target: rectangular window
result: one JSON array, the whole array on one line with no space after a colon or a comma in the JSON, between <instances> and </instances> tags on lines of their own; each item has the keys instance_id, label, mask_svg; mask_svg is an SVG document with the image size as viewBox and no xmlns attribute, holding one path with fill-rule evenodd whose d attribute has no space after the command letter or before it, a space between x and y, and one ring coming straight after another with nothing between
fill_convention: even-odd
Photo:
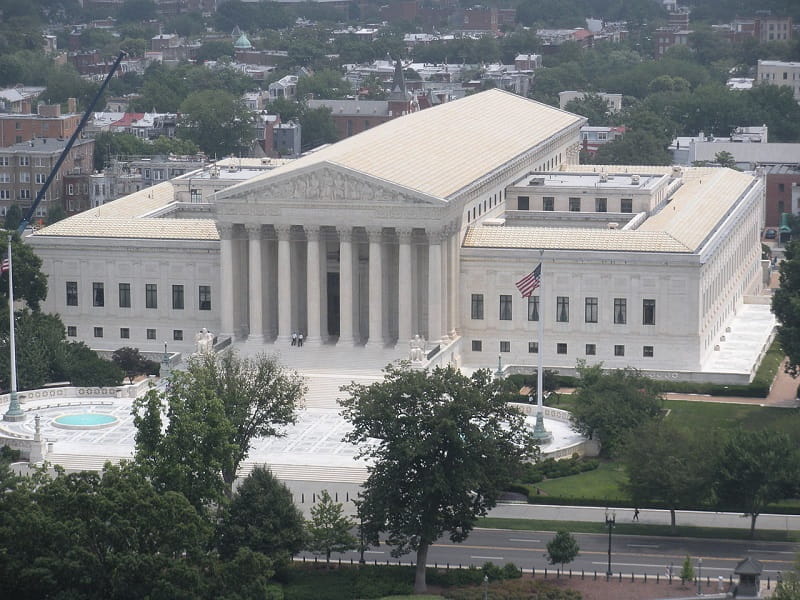
<instances>
[{"instance_id":1,"label":"rectangular window","mask_svg":"<svg viewBox=\"0 0 800 600\"><path fill-rule=\"evenodd\" d=\"M607 212L607 198L596 198L595 201L596 208L596 212Z\"/></svg>"},{"instance_id":2,"label":"rectangular window","mask_svg":"<svg viewBox=\"0 0 800 600\"><path fill-rule=\"evenodd\" d=\"M190 191L190 203L202 203L202 192L200 189L192 188Z\"/></svg>"},{"instance_id":3,"label":"rectangular window","mask_svg":"<svg viewBox=\"0 0 800 600\"><path fill-rule=\"evenodd\" d=\"M539 321L539 296L528 296L528 321Z\"/></svg>"},{"instance_id":4,"label":"rectangular window","mask_svg":"<svg viewBox=\"0 0 800 600\"><path fill-rule=\"evenodd\" d=\"M621 199L621 212L624 213L632 213L632 199Z\"/></svg>"},{"instance_id":5,"label":"rectangular window","mask_svg":"<svg viewBox=\"0 0 800 600\"><path fill-rule=\"evenodd\" d=\"M6 200L10 200L11 198L11 194L10 190L0 190L0 199Z\"/></svg>"},{"instance_id":6,"label":"rectangular window","mask_svg":"<svg viewBox=\"0 0 800 600\"><path fill-rule=\"evenodd\" d=\"M12 182L12 178L10 173L0 173L0 183L10 183Z\"/></svg>"},{"instance_id":7,"label":"rectangular window","mask_svg":"<svg viewBox=\"0 0 800 600\"><path fill-rule=\"evenodd\" d=\"M31 180L29 172L24 172L24 171L19 173L19 182L22 183L30 183Z\"/></svg>"},{"instance_id":8,"label":"rectangular window","mask_svg":"<svg viewBox=\"0 0 800 600\"><path fill-rule=\"evenodd\" d=\"M120 338L123 339L129 339L130 337L130 329L128 328L120 328Z\"/></svg>"},{"instance_id":9,"label":"rectangular window","mask_svg":"<svg viewBox=\"0 0 800 600\"><path fill-rule=\"evenodd\" d=\"M9 157L7 156L0 156L0 166L9 166Z\"/></svg>"},{"instance_id":10,"label":"rectangular window","mask_svg":"<svg viewBox=\"0 0 800 600\"><path fill-rule=\"evenodd\" d=\"M119 283L119 307L124 308L130 308L131 304L130 283Z\"/></svg>"},{"instance_id":11,"label":"rectangular window","mask_svg":"<svg viewBox=\"0 0 800 600\"><path fill-rule=\"evenodd\" d=\"M93 329L93 333L95 338L102 338L103 336L103 328L101 327L94 327Z\"/></svg>"},{"instance_id":12,"label":"rectangular window","mask_svg":"<svg viewBox=\"0 0 800 600\"><path fill-rule=\"evenodd\" d=\"M74 188L73 184L68 184L67 189L67 194L71 196L74 195Z\"/></svg>"},{"instance_id":13,"label":"rectangular window","mask_svg":"<svg viewBox=\"0 0 800 600\"><path fill-rule=\"evenodd\" d=\"M567 344L565 343L557 343L557 354L567 354Z\"/></svg>"},{"instance_id":14,"label":"rectangular window","mask_svg":"<svg viewBox=\"0 0 800 600\"><path fill-rule=\"evenodd\" d=\"M650 358L654 356L654 347L652 346L643 346L643 357L647 357Z\"/></svg>"},{"instance_id":15,"label":"rectangular window","mask_svg":"<svg viewBox=\"0 0 800 600\"><path fill-rule=\"evenodd\" d=\"M184 285L172 285L172 308L178 310L184 309Z\"/></svg>"},{"instance_id":16,"label":"rectangular window","mask_svg":"<svg viewBox=\"0 0 800 600\"><path fill-rule=\"evenodd\" d=\"M569 211L574 212L581 212L581 199L578 197L569 197Z\"/></svg>"},{"instance_id":17,"label":"rectangular window","mask_svg":"<svg viewBox=\"0 0 800 600\"><path fill-rule=\"evenodd\" d=\"M484 298L483 294L471 294L471 318L474 320L483 320L484 316Z\"/></svg>"},{"instance_id":18,"label":"rectangular window","mask_svg":"<svg viewBox=\"0 0 800 600\"><path fill-rule=\"evenodd\" d=\"M543 197L543 211L554 211L554 197Z\"/></svg>"},{"instance_id":19,"label":"rectangular window","mask_svg":"<svg viewBox=\"0 0 800 600\"><path fill-rule=\"evenodd\" d=\"M93 282L93 307L104 307L104 284L101 282Z\"/></svg>"},{"instance_id":20,"label":"rectangular window","mask_svg":"<svg viewBox=\"0 0 800 600\"><path fill-rule=\"evenodd\" d=\"M499 320L512 320L512 295L500 295L499 314Z\"/></svg>"},{"instance_id":21,"label":"rectangular window","mask_svg":"<svg viewBox=\"0 0 800 600\"><path fill-rule=\"evenodd\" d=\"M785 187L784 183L779 183L778 186L778 191L782 193L783 192L785 191Z\"/></svg>"},{"instance_id":22,"label":"rectangular window","mask_svg":"<svg viewBox=\"0 0 800 600\"><path fill-rule=\"evenodd\" d=\"M147 329L146 330L146 336L147 340L155 340L156 338L156 329L149 328Z\"/></svg>"},{"instance_id":23,"label":"rectangular window","mask_svg":"<svg viewBox=\"0 0 800 600\"><path fill-rule=\"evenodd\" d=\"M596 345L594 344L586 344L585 349L585 354L589 356L597 355L596 354Z\"/></svg>"},{"instance_id":24,"label":"rectangular window","mask_svg":"<svg viewBox=\"0 0 800 600\"><path fill-rule=\"evenodd\" d=\"M38 184L44 184L46 180L46 174L42 173L36 173L35 178L35 182Z\"/></svg>"},{"instance_id":25,"label":"rectangular window","mask_svg":"<svg viewBox=\"0 0 800 600\"><path fill-rule=\"evenodd\" d=\"M22 166L30 166L30 157L24 156L20 156L19 159L19 165Z\"/></svg>"},{"instance_id":26,"label":"rectangular window","mask_svg":"<svg viewBox=\"0 0 800 600\"><path fill-rule=\"evenodd\" d=\"M626 324L627 320L627 300L624 298L614 298L614 324Z\"/></svg>"},{"instance_id":27,"label":"rectangular window","mask_svg":"<svg viewBox=\"0 0 800 600\"><path fill-rule=\"evenodd\" d=\"M624 356L625 352L625 348L624 345L614 345L614 355L617 356Z\"/></svg>"},{"instance_id":28,"label":"rectangular window","mask_svg":"<svg viewBox=\"0 0 800 600\"><path fill-rule=\"evenodd\" d=\"M146 302L146 308L151 309L157 308L157 284L145 284Z\"/></svg>"},{"instance_id":29,"label":"rectangular window","mask_svg":"<svg viewBox=\"0 0 800 600\"><path fill-rule=\"evenodd\" d=\"M211 310L211 286L201 285L199 288L199 310Z\"/></svg>"},{"instance_id":30,"label":"rectangular window","mask_svg":"<svg viewBox=\"0 0 800 600\"><path fill-rule=\"evenodd\" d=\"M510 352L510 341L500 341L500 352L502 353L506 353Z\"/></svg>"},{"instance_id":31,"label":"rectangular window","mask_svg":"<svg viewBox=\"0 0 800 600\"><path fill-rule=\"evenodd\" d=\"M643 299L643 325L655 325L655 299Z\"/></svg>"},{"instance_id":32,"label":"rectangular window","mask_svg":"<svg viewBox=\"0 0 800 600\"><path fill-rule=\"evenodd\" d=\"M585 297L585 323L598 323L598 297Z\"/></svg>"},{"instance_id":33,"label":"rectangular window","mask_svg":"<svg viewBox=\"0 0 800 600\"><path fill-rule=\"evenodd\" d=\"M31 191L28 189L22 189L20 190L19 191L19 199L24 200L31 199Z\"/></svg>"},{"instance_id":34,"label":"rectangular window","mask_svg":"<svg viewBox=\"0 0 800 600\"><path fill-rule=\"evenodd\" d=\"M75 326L67 326L67 336L70 337L77 337L77 327Z\"/></svg>"},{"instance_id":35,"label":"rectangular window","mask_svg":"<svg viewBox=\"0 0 800 600\"><path fill-rule=\"evenodd\" d=\"M558 296L556 304L557 308L556 321L559 322L569 322L569 298L564 296Z\"/></svg>"},{"instance_id":36,"label":"rectangular window","mask_svg":"<svg viewBox=\"0 0 800 600\"><path fill-rule=\"evenodd\" d=\"M530 209L529 198L528 196L519 196L517 200L517 206L518 210L524 210L526 211Z\"/></svg>"},{"instance_id":37,"label":"rectangular window","mask_svg":"<svg viewBox=\"0 0 800 600\"><path fill-rule=\"evenodd\" d=\"M528 345L528 352L531 353L538 353L539 349L538 344L538 342L529 342Z\"/></svg>"},{"instance_id":38,"label":"rectangular window","mask_svg":"<svg viewBox=\"0 0 800 600\"><path fill-rule=\"evenodd\" d=\"M183 339L183 330L173 330L173 340L176 341L182 341Z\"/></svg>"},{"instance_id":39,"label":"rectangular window","mask_svg":"<svg viewBox=\"0 0 800 600\"><path fill-rule=\"evenodd\" d=\"M78 306L78 286L77 282L73 281L66 281L66 306Z\"/></svg>"},{"instance_id":40,"label":"rectangular window","mask_svg":"<svg viewBox=\"0 0 800 600\"><path fill-rule=\"evenodd\" d=\"M471 344L471 348L473 352L481 352L482 350L482 341L480 340L472 340Z\"/></svg>"}]
</instances>

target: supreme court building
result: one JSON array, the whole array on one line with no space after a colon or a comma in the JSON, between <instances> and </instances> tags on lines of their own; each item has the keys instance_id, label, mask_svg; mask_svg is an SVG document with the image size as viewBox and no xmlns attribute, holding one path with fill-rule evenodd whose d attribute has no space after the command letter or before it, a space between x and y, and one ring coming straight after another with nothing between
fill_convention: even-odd
<instances>
[{"instance_id":1,"label":"supreme court building","mask_svg":"<svg viewBox=\"0 0 800 600\"><path fill-rule=\"evenodd\" d=\"M579 167L581 117L496 89L395 119L292 161L227 160L40 229L28 239L42 260L50 291L43 309L61 314L69 335L95 348L112 349L128 345L156 351L168 340L171 349L192 352L195 332L203 327L250 348L287 345L293 332L303 333L309 346L397 348L398 358L407 354L409 340L419 334L453 361L469 366L496 366L498 353L508 365L531 365L541 350L547 367L572 369L577 359L600 360L609 366L634 366L671 377L747 379L762 352L745 353L730 343L741 333L744 346L766 345L775 323L761 299L760 231L763 224L763 183L759 177L722 169L675 169L668 167ZM521 300L513 284L538 264L543 249L543 295ZM546 347L535 344L538 318L544 319Z\"/></svg>"}]
</instances>

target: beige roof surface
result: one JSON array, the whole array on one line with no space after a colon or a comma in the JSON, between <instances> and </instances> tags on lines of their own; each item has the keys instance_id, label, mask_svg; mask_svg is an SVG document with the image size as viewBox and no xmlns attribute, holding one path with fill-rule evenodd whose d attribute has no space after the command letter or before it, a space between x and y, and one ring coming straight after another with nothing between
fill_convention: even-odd
<instances>
[{"instance_id":1,"label":"beige roof surface","mask_svg":"<svg viewBox=\"0 0 800 600\"><path fill-rule=\"evenodd\" d=\"M327 162L360 172L439 198L447 198L536 145L571 125L579 125L585 118L507 92L494 89L469 96L393 120L310 154L261 176L225 190L220 196L228 196L252 187L261 186L271 178L306 166Z\"/></svg>"},{"instance_id":2,"label":"beige roof surface","mask_svg":"<svg viewBox=\"0 0 800 600\"><path fill-rule=\"evenodd\" d=\"M665 232L645 232L602 229L539 227L527 227L511 226L507 227L489 226L468 228L463 247L484 248L556 249L582 250L641 251L682 253L691 252L688 248Z\"/></svg>"},{"instance_id":3,"label":"beige roof surface","mask_svg":"<svg viewBox=\"0 0 800 600\"><path fill-rule=\"evenodd\" d=\"M753 176L729 169L708 167L704 168L684 168L682 173L683 185L671 196L671 200L657 213L649 217L636 230L621 230L545 227L499 226L481 226L469 228L464 241L464 247L634 251L683 253L698 251L707 237L721 222L755 180ZM672 167L602 166L605 172L649 173L670 173ZM570 171L593 171L601 167L586 165L568 165Z\"/></svg>"},{"instance_id":4,"label":"beige roof surface","mask_svg":"<svg viewBox=\"0 0 800 600\"><path fill-rule=\"evenodd\" d=\"M100 238L180 239L189 240L218 240L219 236L214 221L209 219L148 218L138 216L148 214L174 201L174 190L171 182L165 182L158 185L147 188L96 208L90 209L37 231L34 237L59 236L70 236Z\"/></svg>"}]
</instances>

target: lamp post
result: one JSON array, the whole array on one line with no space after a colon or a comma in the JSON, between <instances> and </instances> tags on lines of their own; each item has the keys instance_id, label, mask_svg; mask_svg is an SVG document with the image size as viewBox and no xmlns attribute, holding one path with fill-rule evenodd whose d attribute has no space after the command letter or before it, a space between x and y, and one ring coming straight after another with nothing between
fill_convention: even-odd
<instances>
[{"instance_id":1,"label":"lamp post","mask_svg":"<svg viewBox=\"0 0 800 600\"><path fill-rule=\"evenodd\" d=\"M359 534L360 542L359 547L360 553L359 564L365 564L365 549L363 527L363 516L359 513Z\"/></svg>"},{"instance_id":2,"label":"lamp post","mask_svg":"<svg viewBox=\"0 0 800 600\"><path fill-rule=\"evenodd\" d=\"M702 566L702 557L698 557L698 565L697 588L697 595L701 595L702 591L701 590Z\"/></svg>"},{"instance_id":3,"label":"lamp post","mask_svg":"<svg viewBox=\"0 0 800 600\"><path fill-rule=\"evenodd\" d=\"M609 515L608 509L606 510L605 517L605 523L608 529L608 565L606 574L609 579L613 575L611 563L611 554L612 532L613 528L615 524L615 513L613 512Z\"/></svg>"},{"instance_id":4,"label":"lamp post","mask_svg":"<svg viewBox=\"0 0 800 600\"><path fill-rule=\"evenodd\" d=\"M488 585L489 581L488 579L488 575L485 575L483 581L483 600L488 600Z\"/></svg>"}]
</instances>

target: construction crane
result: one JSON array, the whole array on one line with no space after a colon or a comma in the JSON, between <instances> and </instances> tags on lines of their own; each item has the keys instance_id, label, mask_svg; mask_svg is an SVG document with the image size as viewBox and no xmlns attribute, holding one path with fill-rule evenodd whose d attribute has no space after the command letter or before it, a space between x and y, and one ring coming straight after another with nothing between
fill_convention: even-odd
<instances>
[{"instance_id":1,"label":"construction crane","mask_svg":"<svg viewBox=\"0 0 800 600\"><path fill-rule=\"evenodd\" d=\"M42 187L38 192L32 204L18 226L17 232L20 236L27 227L34 215L36 210L44 197L52 182L56 177L63 163L75 142L88 121L96 105L127 53L121 50L108 74L87 108L81 120L69 139L67 143Z\"/></svg>"}]
</instances>

